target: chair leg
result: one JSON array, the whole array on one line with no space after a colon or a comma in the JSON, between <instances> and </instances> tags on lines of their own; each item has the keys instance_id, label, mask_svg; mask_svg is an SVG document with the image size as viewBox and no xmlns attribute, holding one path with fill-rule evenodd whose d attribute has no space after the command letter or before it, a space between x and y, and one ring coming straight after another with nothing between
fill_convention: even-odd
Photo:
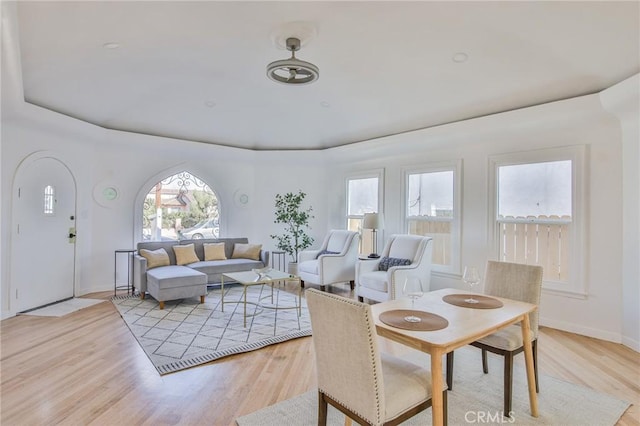
<instances>
[{"instance_id":1,"label":"chair leg","mask_svg":"<svg viewBox=\"0 0 640 426\"><path fill-rule=\"evenodd\" d=\"M318 391L318 426L326 426L327 422L327 402L324 398L324 396L322 392Z\"/></svg>"},{"instance_id":2,"label":"chair leg","mask_svg":"<svg viewBox=\"0 0 640 426\"><path fill-rule=\"evenodd\" d=\"M164 308L165 302L163 301L159 301L159 306L160 310L163 310Z\"/></svg>"},{"instance_id":3,"label":"chair leg","mask_svg":"<svg viewBox=\"0 0 640 426\"><path fill-rule=\"evenodd\" d=\"M487 355L487 351L484 349L482 349L482 360L483 370L484 374L488 374L488 368Z\"/></svg>"},{"instance_id":4,"label":"chair leg","mask_svg":"<svg viewBox=\"0 0 640 426\"><path fill-rule=\"evenodd\" d=\"M202 295L200 297L200 303L205 303L205 297L206 296Z\"/></svg>"},{"instance_id":5,"label":"chair leg","mask_svg":"<svg viewBox=\"0 0 640 426\"><path fill-rule=\"evenodd\" d=\"M511 412L512 394L512 386L513 364L513 352L507 352L504 356L505 360L504 369L504 417L510 417Z\"/></svg>"},{"instance_id":6,"label":"chair leg","mask_svg":"<svg viewBox=\"0 0 640 426\"><path fill-rule=\"evenodd\" d=\"M534 339L532 343L533 360L534 368L535 381L536 389L536 393L539 393L539 382L538 375L537 354L537 339Z\"/></svg>"},{"instance_id":7,"label":"chair leg","mask_svg":"<svg viewBox=\"0 0 640 426\"><path fill-rule=\"evenodd\" d=\"M452 351L446 354L446 377L447 387L450 392L452 390L453 380L453 376L454 356L454 352Z\"/></svg>"},{"instance_id":8,"label":"chair leg","mask_svg":"<svg viewBox=\"0 0 640 426\"><path fill-rule=\"evenodd\" d=\"M355 289L355 282L356 281L352 280L348 283L350 284L350 289L353 290Z\"/></svg>"},{"instance_id":9,"label":"chair leg","mask_svg":"<svg viewBox=\"0 0 640 426\"><path fill-rule=\"evenodd\" d=\"M300 280L300 284L301 288L304 288L305 285L303 280Z\"/></svg>"},{"instance_id":10,"label":"chair leg","mask_svg":"<svg viewBox=\"0 0 640 426\"><path fill-rule=\"evenodd\" d=\"M322 291L326 291L326 286L322 285L320 285L320 290Z\"/></svg>"},{"instance_id":11,"label":"chair leg","mask_svg":"<svg viewBox=\"0 0 640 426\"><path fill-rule=\"evenodd\" d=\"M364 298L362 296L358 296L358 300L359 302L364 303Z\"/></svg>"},{"instance_id":12,"label":"chair leg","mask_svg":"<svg viewBox=\"0 0 640 426\"><path fill-rule=\"evenodd\" d=\"M448 391L443 391L443 426L447 426L448 424L448 398L447 400Z\"/></svg>"}]
</instances>

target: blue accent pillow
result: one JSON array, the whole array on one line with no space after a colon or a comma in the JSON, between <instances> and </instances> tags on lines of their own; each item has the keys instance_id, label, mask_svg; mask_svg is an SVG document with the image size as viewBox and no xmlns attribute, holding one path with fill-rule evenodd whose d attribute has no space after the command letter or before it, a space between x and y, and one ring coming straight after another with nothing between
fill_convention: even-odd
<instances>
[{"instance_id":1,"label":"blue accent pillow","mask_svg":"<svg viewBox=\"0 0 640 426\"><path fill-rule=\"evenodd\" d=\"M396 266L404 266L412 264L410 259L397 258L387 257L381 257L378 267L378 271L386 271L390 268Z\"/></svg>"},{"instance_id":2,"label":"blue accent pillow","mask_svg":"<svg viewBox=\"0 0 640 426\"><path fill-rule=\"evenodd\" d=\"M318 254L316 258L320 257L321 255L328 254L339 254L339 252L337 252L326 250L321 250Z\"/></svg>"}]
</instances>

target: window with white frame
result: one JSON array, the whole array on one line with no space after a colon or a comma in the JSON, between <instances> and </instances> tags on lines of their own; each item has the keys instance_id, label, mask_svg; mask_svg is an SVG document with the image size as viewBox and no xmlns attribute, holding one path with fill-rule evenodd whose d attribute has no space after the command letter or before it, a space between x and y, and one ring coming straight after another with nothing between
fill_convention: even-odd
<instances>
[{"instance_id":1,"label":"window with white frame","mask_svg":"<svg viewBox=\"0 0 640 426\"><path fill-rule=\"evenodd\" d=\"M460 193L459 188L459 163L447 163L405 170L405 221L407 233L432 237L433 241L433 252L432 259L433 269L448 272L455 272L459 270L459 225L460 221L459 202Z\"/></svg>"},{"instance_id":2,"label":"window with white frame","mask_svg":"<svg viewBox=\"0 0 640 426\"><path fill-rule=\"evenodd\" d=\"M584 294L585 288L583 276L584 201L584 147L569 147L565 148L521 153L492 157L491 177L494 199L492 217L493 241L498 260L542 266L544 271L544 286L549 289Z\"/></svg>"},{"instance_id":3,"label":"window with white frame","mask_svg":"<svg viewBox=\"0 0 640 426\"><path fill-rule=\"evenodd\" d=\"M368 230L362 231L362 221L365 213L380 212L381 204L381 190L382 170L368 175L347 178L346 186L347 196L347 229L360 233L360 253L371 253L373 249L372 233Z\"/></svg>"}]
</instances>

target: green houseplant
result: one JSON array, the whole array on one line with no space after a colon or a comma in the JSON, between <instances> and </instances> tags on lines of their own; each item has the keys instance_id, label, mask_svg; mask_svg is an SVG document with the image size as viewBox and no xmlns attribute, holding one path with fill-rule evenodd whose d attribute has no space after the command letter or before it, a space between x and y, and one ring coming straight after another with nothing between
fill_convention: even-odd
<instances>
[{"instance_id":1,"label":"green houseplant","mask_svg":"<svg viewBox=\"0 0 640 426\"><path fill-rule=\"evenodd\" d=\"M289 254L291 257L293 265L290 264L289 272L293 273L291 268L297 268L298 256L299 252L311 246L314 240L313 238L306 234L306 230L309 226L309 219L315 217L311 215L312 207L303 208L302 204L307 194L299 190L297 194L290 192L283 195L276 193L275 200L275 218L274 223L279 224L284 224L284 232L280 235L270 235L271 238L275 239L277 248Z\"/></svg>"}]
</instances>

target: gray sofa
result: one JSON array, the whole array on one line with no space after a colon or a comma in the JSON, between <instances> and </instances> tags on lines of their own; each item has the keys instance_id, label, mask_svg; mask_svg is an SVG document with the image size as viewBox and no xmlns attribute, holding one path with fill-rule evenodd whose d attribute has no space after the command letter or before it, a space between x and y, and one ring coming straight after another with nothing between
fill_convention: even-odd
<instances>
[{"instance_id":1,"label":"gray sofa","mask_svg":"<svg viewBox=\"0 0 640 426\"><path fill-rule=\"evenodd\" d=\"M200 296L202 302L207 290L207 285L212 285L220 283L222 274L228 272L248 271L254 268L261 268L269 264L269 252L264 250L260 251L260 260L244 259L231 259L235 243L248 244L248 238L220 238L218 239L205 239L155 242L140 242L137 246L138 253L135 254L133 259L134 287L139 290L142 299L147 291L159 301L162 309L165 301ZM176 257L172 246L194 244L196 254L199 259L204 259L204 243L225 243L226 260L201 261L181 266L176 264ZM157 267L147 270L147 259L138 254L141 249L156 250L163 247L169 257L170 265Z\"/></svg>"}]
</instances>

